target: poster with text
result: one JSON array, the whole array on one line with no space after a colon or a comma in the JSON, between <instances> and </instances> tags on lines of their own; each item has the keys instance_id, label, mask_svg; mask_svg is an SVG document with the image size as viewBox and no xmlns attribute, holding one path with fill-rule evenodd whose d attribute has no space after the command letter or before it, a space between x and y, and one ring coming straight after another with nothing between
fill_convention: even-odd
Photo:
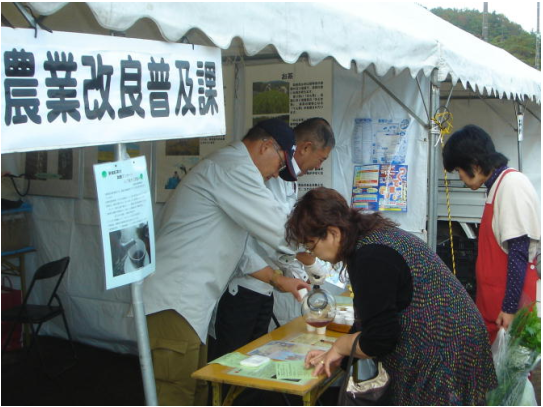
<instances>
[{"instance_id":1,"label":"poster with text","mask_svg":"<svg viewBox=\"0 0 543 407\"><path fill-rule=\"evenodd\" d=\"M94 165L94 172L97 188L105 266L106 280L106 288L109 289L140 281L155 270L155 253L153 216L149 182L145 157L141 156L127 160Z\"/></svg>"},{"instance_id":2,"label":"poster with text","mask_svg":"<svg viewBox=\"0 0 543 407\"><path fill-rule=\"evenodd\" d=\"M407 212L407 179L408 165L357 165L354 170L354 177L352 189L352 199L351 203L353 208L371 211L384 211Z\"/></svg>"},{"instance_id":3,"label":"poster with text","mask_svg":"<svg viewBox=\"0 0 543 407\"><path fill-rule=\"evenodd\" d=\"M292 64L284 64L266 65L266 70L259 66L246 66L246 131L260 121L271 118L278 118L283 120L293 128L304 120L315 117L322 117L331 123L332 110L331 106L332 98L332 61L324 61L316 66L312 67L305 61ZM301 196L311 189L320 186L331 187L331 161L327 159L321 167L309 172L298 180L298 196Z\"/></svg>"},{"instance_id":4,"label":"poster with text","mask_svg":"<svg viewBox=\"0 0 543 407\"><path fill-rule=\"evenodd\" d=\"M160 141L156 143L156 165L155 202L165 202L169 197L183 178L199 161L215 151L230 144L233 140L234 69L234 65L225 65L222 70L223 76L224 109L226 120L226 134L207 137L176 139L164 141Z\"/></svg>"},{"instance_id":5,"label":"poster with text","mask_svg":"<svg viewBox=\"0 0 543 407\"><path fill-rule=\"evenodd\" d=\"M84 179L83 186L83 198L87 198L96 199L96 183L94 177L93 166L97 164L115 161L115 151L116 145L111 144L109 145L103 145L83 148L84 153L83 156L84 161L83 168ZM127 154L132 158L145 155L147 162L151 162L151 142L139 142L137 143L127 143L126 148Z\"/></svg>"},{"instance_id":6,"label":"poster with text","mask_svg":"<svg viewBox=\"0 0 543 407\"><path fill-rule=\"evenodd\" d=\"M408 144L408 138L407 131L411 121L410 118L397 119L385 118L356 118L353 131L352 140L352 162L358 164L405 164Z\"/></svg>"},{"instance_id":7,"label":"poster with text","mask_svg":"<svg viewBox=\"0 0 543 407\"><path fill-rule=\"evenodd\" d=\"M37 195L53 196L71 198L78 198L80 195L80 163L81 149L66 149L47 151L34 151L25 153L25 164L24 172L30 181L28 194Z\"/></svg>"}]
</instances>

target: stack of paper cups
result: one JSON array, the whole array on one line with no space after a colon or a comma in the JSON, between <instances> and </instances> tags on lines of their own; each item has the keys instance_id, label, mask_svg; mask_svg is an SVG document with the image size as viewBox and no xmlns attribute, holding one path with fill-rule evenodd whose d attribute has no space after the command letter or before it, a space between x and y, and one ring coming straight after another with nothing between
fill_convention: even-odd
<instances>
[{"instance_id":1,"label":"stack of paper cups","mask_svg":"<svg viewBox=\"0 0 543 407\"><path fill-rule=\"evenodd\" d=\"M338 310L334 319L334 323L339 324L345 324L345 311L343 311L339 310L339 312Z\"/></svg>"},{"instance_id":2,"label":"stack of paper cups","mask_svg":"<svg viewBox=\"0 0 543 407\"><path fill-rule=\"evenodd\" d=\"M345 324L348 325L353 325L354 321L354 308L352 307L347 307L347 310L345 316Z\"/></svg>"},{"instance_id":3,"label":"stack of paper cups","mask_svg":"<svg viewBox=\"0 0 543 407\"><path fill-rule=\"evenodd\" d=\"M337 310L336 315L334 319L334 323L339 324L343 324L352 325L354 322L354 309L351 307L345 307L345 308Z\"/></svg>"}]
</instances>

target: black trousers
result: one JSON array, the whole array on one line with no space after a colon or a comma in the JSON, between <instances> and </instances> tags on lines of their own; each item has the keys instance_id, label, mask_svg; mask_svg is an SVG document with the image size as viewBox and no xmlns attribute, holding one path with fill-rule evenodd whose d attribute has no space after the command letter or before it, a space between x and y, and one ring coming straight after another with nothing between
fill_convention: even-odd
<instances>
[{"instance_id":1,"label":"black trousers","mask_svg":"<svg viewBox=\"0 0 543 407\"><path fill-rule=\"evenodd\" d=\"M215 341L210 341L210 361L227 353L230 353L267 333L273 312L273 294L270 296L260 294L240 286L236 295L232 295L228 290L224 293L219 302L218 306L215 326L215 330L217 338Z\"/></svg>"}]
</instances>

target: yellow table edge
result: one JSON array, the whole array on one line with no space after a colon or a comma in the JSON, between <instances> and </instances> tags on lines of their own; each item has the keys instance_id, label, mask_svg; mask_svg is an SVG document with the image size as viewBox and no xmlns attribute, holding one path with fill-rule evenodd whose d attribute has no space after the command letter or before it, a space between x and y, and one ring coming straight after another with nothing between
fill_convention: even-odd
<instances>
[{"instance_id":1,"label":"yellow table edge","mask_svg":"<svg viewBox=\"0 0 543 407\"><path fill-rule=\"evenodd\" d=\"M323 374L302 385L286 383L278 381L252 378L227 374L233 368L217 364L209 364L204 367L192 373L192 377L198 380L210 381L213 385L213 405L220 405L222 399L220 382L234 386L230 390L225 400L223 405L230 405L243 389L248 387L297 395L303 397L304 405L313 405L317 399L343 372L341 369L336 369L329 379ZM235 351L245 354L271 341L288 339L298 334L306 333L306 326L302 316L250 343ZM327 329L326 336L339 337L344 334Z\"/></svg>"}]
</instances>

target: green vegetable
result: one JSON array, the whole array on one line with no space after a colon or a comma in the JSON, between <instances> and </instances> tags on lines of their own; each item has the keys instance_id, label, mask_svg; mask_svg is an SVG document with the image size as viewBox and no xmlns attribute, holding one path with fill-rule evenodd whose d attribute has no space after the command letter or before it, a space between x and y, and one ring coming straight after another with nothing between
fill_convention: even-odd
<instances>
[{"instance_id":1,"label":"green vegetable","mask_svg":"<svg viewBox=\"0 0 543 407\"><path fill-rule=\"evenodd\" d=\"M494 359L498 381L498 387L488 392L487 397L488 405L499 405L503 406L520 405L523 396L528 374L539 362L541 354L541 322L537 314L535 304L519 309L505 336L497 355Z\"/></svg>"},{"instance_id":2,"label":"green vegetable","mask_svg":"<svg viewBox=\"0 0 543 407\"><path fill-rule=\"evenodd\" d=\"M536 352L540 355L541 351L541 321L537 314L535 304L533 304L530 311L530 307L526 307L522 308L517 312L508 332L513 340L518 340L518 344Z\"/></svg>"}]
</instances>

